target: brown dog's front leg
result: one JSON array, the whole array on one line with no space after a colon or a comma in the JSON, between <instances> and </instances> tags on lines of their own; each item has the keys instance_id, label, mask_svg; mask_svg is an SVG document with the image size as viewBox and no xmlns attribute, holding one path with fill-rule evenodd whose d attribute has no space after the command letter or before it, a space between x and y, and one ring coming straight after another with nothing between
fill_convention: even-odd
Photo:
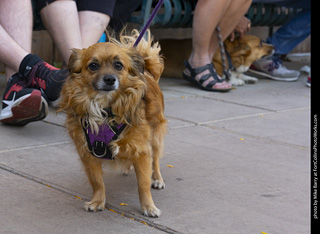
<instances>
[{"instance_id":1,"label":"brown dog's front leg","mask_svg":"<svg viewBox=\"0 0 320 234\"><path fill-rule=\"evenodd\" d=\"M142 213L146 216L155 217L159 217L161 213L161 212L154 204L151 193L151 186L152 164L152 160L150 155L141 155L138 159L134 161L134 167L137 179L138 185L138 189L140 202Z\"/></svg>"},{"instance_id":2,"label":"brown dog's front leg","mask_svg":"<svg viewBox=\"0 0 320 234\"><path fill-rule=\"evenodd\" d=\"M92 212L100 211L104 210L105 206L105 198L106 200L105 191L105 187L103 179L103 175L101 162L100 160L95 158L91 155L86 155L85 157L81 157L82 162L85 168L86 173L93 190L93 194L92 199L90 202L85 202L85 207L86 211L94 211Z\"/></svg>"},{"instance_id":3,"label":"brown dog's front leg","mask_svg":"<svg viewBox=\"0 0 320 234\"><path fill-rule=\"evenodd\" d=\"M163 150L163 144L155 144L155 145L153 148L153 160L152 167L153 171L152 176L152 187L156 189L163 189L165 188L165 184L160 172L160 170L159 159L162 154Z\"/></svg>"}]
</instances>

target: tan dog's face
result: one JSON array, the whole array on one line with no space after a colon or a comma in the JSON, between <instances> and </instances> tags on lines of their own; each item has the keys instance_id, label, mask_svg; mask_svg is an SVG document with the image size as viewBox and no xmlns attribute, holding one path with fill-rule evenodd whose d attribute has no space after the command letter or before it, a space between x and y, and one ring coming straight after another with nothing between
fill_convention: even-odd
<instances>
[{"instance_id":1,"label":"tan dog's face","mask_svg":"<svg viewBox=\"0 0 320 234\"><path fill-rule=\"evenodd\" d=\"M110 104L116 96L128 89L138 89L143 87L145 82L143 75L144 71L144 60L136 50L123 48L111 43L97 43L84 50L74 49L70 57L68 67L70 75L69 85L77 87L88 99L92 100L97 98L97 96L101 97L104 107Z\"/></svg>"},{"instance_id":2,"label":"tan dog's face","mask_svg":"<svg viewBox=\"0 0 320 234\"><path fill-rule=\"evenodd\" d=\"M231 42L227 39L225 42L228 51L231 57L233 66L237 69L238 72L243 72L247 71L251 64L255 61L267 56L269 56L274 52L274 48L272 45L264 43L259 37L254 36L250 35L247 35L242 38Z\"/></svg>"}]
</instances>

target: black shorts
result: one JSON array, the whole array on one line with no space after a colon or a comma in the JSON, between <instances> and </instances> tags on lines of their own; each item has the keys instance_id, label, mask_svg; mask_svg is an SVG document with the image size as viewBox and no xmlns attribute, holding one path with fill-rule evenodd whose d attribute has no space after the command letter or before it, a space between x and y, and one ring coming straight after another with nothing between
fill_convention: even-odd
<instances>
[{"instance_id":1,"label":"black shorts","mask_svg":"<svg viewBox=\"0 0 320 234\"><path fill-rule=\"evenodd\" d=\"M73 0L75 1L77 5L78 11L93 11L106 14L110 16L111 17L113 16L114 8L116 0ZM42 8L43 8L47 5L57 0L36 0L37 4L37 10L40 12Z\"/></svg>"},{"instance_id":2,"label":"black shorts","mask_svg":"<svg viewBox=\"0 0 320 234\"><path fill-rule=\"evenodd\" d=\"M111 18L109 25L117 32L121 31L121 30L125 24L126 24L130 17L132 13L133 12L139 8L142 2L142 0L117 0L115 6L113 17L114 18Z\"/></svg>"}]
</instances>

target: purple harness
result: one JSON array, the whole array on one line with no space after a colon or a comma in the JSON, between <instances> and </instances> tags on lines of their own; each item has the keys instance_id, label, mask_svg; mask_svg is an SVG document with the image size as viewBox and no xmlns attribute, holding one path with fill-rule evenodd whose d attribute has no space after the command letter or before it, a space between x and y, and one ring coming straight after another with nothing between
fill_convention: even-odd
<instances>
[{"instance_id":1,"label":"purple harness","mask_svg":"<svg viewBox=\"0 0 320 234\"><path fill-rule=\"evenodd\" d=\"M95 157L106 159L114 159L112 155L112 153L110 149L110 143L118 138L127 125L125 124L112 125L104 124L99 126L99 131L97 134L92 132L92 130L89 124L87 123L83 128L86 138L89 150ZM112 111L107 111L108 113Z\"/></svg>"}]
</instances>

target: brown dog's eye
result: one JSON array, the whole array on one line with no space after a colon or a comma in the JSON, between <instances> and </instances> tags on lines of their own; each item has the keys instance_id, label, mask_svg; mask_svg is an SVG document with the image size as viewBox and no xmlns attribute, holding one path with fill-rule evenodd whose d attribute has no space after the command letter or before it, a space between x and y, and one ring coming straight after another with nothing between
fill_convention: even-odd
<instances>
[{"instance_id":1,"label":"brown dog's eye","mask_svg":"<svg viewBox=\"0 0 320 234\"><path fill-rule=\"evenodd\" d=\"M117 61L116 63L115 61L113 65L115 69L120 71L121 69L122 71L123 65L122 63Z\"/></svg>"},{"instance_id":2,"label":"brown dog's eye","mask_svg":"<svg viewBox=\"0 0 320 234\"><path fill-rule=\"evenodd\" d=\"M100 67L101 66L97 63L90 63L88 67L91 71L95 71L99 69Z\"/></svg>"}]
</instances>

